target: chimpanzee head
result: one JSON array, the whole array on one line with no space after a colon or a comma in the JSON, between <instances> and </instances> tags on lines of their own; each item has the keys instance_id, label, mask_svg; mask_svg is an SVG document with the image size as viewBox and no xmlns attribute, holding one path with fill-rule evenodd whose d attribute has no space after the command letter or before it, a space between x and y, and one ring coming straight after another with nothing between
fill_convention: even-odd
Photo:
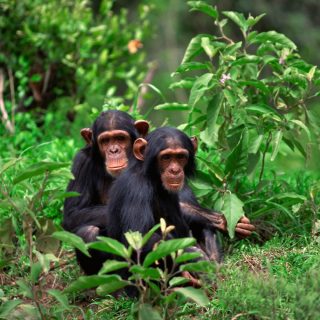
<instances>
[{"instance_id":1,"label":"chimpanzee head","mask_svg":"<svg viewBox=\"0 0 320 320\"><path fill-rule=\"evenodd\" d=\"M101 113L94 123L92 129L86 128L81 130L81 135L89 145L92 145L92 150L93 154L98 160L103 161L107 173L114 177L118 176L127 166L130 157L132 153L132 146L134 141L140 136L144 136L148 133L149 123L143 120L136 121L128 114L124 112L116 110L110 110Z\"/></svg>"},{"instance_id":2,"label":"chimpanzee head","mask_svg":"<svg viewBox=\"0 0 320 320\"><path fill-rule=\"evenodd\" d=\"M195 158L194 158L197 147L197 142L196 138L190 138L181 131L170 127L163 127L151 132L145 139L139 138L134 142L133 153L137 159L144 161L143 166L144 174L154 181L160 181L162 185L167 191L174 192L179 192L183 187L185 182L185 178L193 175L195 170Z\"/></svg>"}]
</instances>

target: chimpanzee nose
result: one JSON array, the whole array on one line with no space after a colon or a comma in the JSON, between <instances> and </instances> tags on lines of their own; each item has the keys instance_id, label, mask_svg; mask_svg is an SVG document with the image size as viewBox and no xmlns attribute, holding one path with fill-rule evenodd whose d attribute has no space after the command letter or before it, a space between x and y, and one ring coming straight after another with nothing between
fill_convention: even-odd
<instances>
[{"instance_id":1,"label":"chimpanzee nose","mask_svg":"<svg viewBox=\"0 0 320 320\"><path fill-rule=\"evenodd\" d=\"M176 165L172 165L170 168L170 170L169 170L171 174L176 175L180 173L181 172L181 168L180 167Z\"/></svg>"},{"instance_id":2,"label":"chimpanzee nose","mask_svg":"<svg viewBox=\"0 0 320 320\"><path fill-rule=\"evenodd\" d=\"M118 146L113 145L109 150L109 151L111 154L115 154L119 152L119 150L120 150Z\"/></svg>"}]
</instances>

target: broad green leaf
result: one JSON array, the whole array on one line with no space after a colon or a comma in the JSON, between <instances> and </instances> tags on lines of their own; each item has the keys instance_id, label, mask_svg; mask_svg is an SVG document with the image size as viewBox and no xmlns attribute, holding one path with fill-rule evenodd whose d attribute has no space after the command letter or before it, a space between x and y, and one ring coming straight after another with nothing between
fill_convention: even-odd
<instances>
[{"instance_id":1,"label":"broad green leaf","mask_svg":"<svg viewBox=\"0 0 320 320\"><path fill-rule=\"evenodd\" d=\"M95 249L99 250L113 254L120 256L124 258L129 258L130 256L128 249L120 242L114 239L107 237L103 237L101 236L96 238L101 241L97 242L93 242L88 244L89 247Z\"/></svg>"},{"instance_id":2,"label":"broad green leaf","mask_svg":"<svg viewBox=\"0 0 320 320\"><path fill-rule=\"evenodd\" d=\"M246 55L246 56L238 58L233 62L231 64L232 66L236 66L241 65L252 63L257 64L261 62L262 60L262 58L254 55Z\"/></svg>"},{"instance_id":3,"label":"broad green leaf","mask_svg":"<svg viewBox=\"0 0 320 320\"><path fill-rule=\"evenodd\" d=\"M175 82L171 84L170 83L169 89L183 88L184 89L191 89L194 83L195 79L190 80L186 79L182 79L182 80Z\"/></svg>"},{"instance_id":4,"label":"broad green leaf","mask_svg":"<svg viewBox=\"0 0 320 320\"><path fill-rule=\"evenodd\" d=\"M27 179L44 174L45 172L49 172L60 169L66 167L67 167L71 164L68 162L64 163L54 162L49 162L43 161L31 166L26 169L21 173L13 180L13 184L16 184Z\"/></svg>"},{"instance_id":5,"label":"broad green leaf","mask_svg":"<svg viewBox=\"0 0 320 320\"><path fill-rule=\"evenodd\" d=\"M231 239L234 238L235 232L235 228L237 224L237 223L242 216L244 216L243 206L243 202L234 194L233 194L229 192L225 194L220 198L219 198L215 205L215 209L223 213L227 221L227 226L229 235Z\"/></svg>"},{"instance_id":6,"label":"broad green leaf","mask_svg":"<svg viewBox=\"0 0 320 320\"><path fill-rule=\"evenodd\" d=\"M37 283L37 282L39 279L39 277L42 271L42 267L40 263L38 262L34 263L33 263L31 267L30 278L33 284Z\"/></svg>"},{"instance_id":7,"label":"broad green leaf","mask_svg":"<svg viewBox=\"0 0 320 320\"><path fill-rule=\"evenodd\" d=\"M183 277L175 277L171 279L170 278L169 285L170 287L174 287L183 285L184 284L189 282L189 280L187 278Z\"/></svg>"},{"instance_id":8,"label":"broad green leaf","mask_svg":"<svg viewBox=\"0 0 320 320\"><path fill-rule=\"evenodd\" d=\"M267 14L263 13L256 17L253 17L250 15L247 20L248 26L251 27L258 23L261 19L262 18Z\"/></svg>"},{"instance_id":9,"label":"broad green leaf","mask_svg":"<svg viewBox=\"0 0 320 320\"><path fill-rule=\"evenodd\" d=\"M186 62L182 64L177 68L176 73L180 73L197 70L202 70L207 69L205 70L210 70L210 65L209 63L193 62Z\"/></svg>"},{"instance_id":10,"label":"broad green leaf","mask_svg":"<svg viewBox=\"0 0 320 320\"><path fill-rule=\"evenodd\" d=\"M217 122L218 118L221 108L223 100L223 96L220 94L216 94L209 102L207 108L207 124L208 136L211 137L211 144L208 145L211 146L217 141L218 137L218 127Z\"/></svg>"},{"instance_id":11,"label":"broad green leaf","mask_svg":"<svg viewBox=\"0 0 320 320\"><path fill-rule=\"evenodd\" d=\"M254 154L256 154L259 150L263 140L264 136L265 135L261 134L257 136L252 143L250 143L248 152Z\"/></svg>"},{"instance_id":12,"label":"broad green leaf","mask_svg":"<svg viewBox=\"0 0 320 320\"><path fill-rule=\"evenodd\" d=\"M273 161L274 161L279 151L280 144L282 140L283 135L283 131L282 130L278 130L280 131L277 131L275 136L272 142L272 152L270 160Z\"/></svg>"},{"instance_id":13,"label":"broad green leaf","mask_svg":"<svg viewBox=\"0 0 320 320\"><path fill-rule=\"evenodd\" d=\"M153 307L149 304L144 303L139 305L139 309L138 320L161 320L163 319L158 312L158 311L153 308L151 308Z\"/></svg>"},{"instance_id":14,"label":"broad green leaf","mask_svg":"<svg viewBox=\"0 0 320 320\"><path fill-rule=\"evenodd\" d=\"M181 271L198 272L212 273L215 272L216 268L215 264L211 261L207 261L203 260L201 261L193 262L179 266Z\"/></svg>"},{"instance_id":15,"label":"broad green leaf","mask_svg":"<svg viewBox=\"0 0 320 320\"><path fill-rule=\"evenodd\" d=\"M202 52L203 52L203 49L201 45L201 40L204 35L201 35L201 34L191 39L191 40L187 48L183 58L181 64L182 65L186 63L191 61L191 60Z\"/></svg>"},{"instance_id":16,"label":"broad green leaf","mask_svg":"<svg viewBox=\"0 0 320 320\"><path fill-rule=\"evenodd\" d=\"M283 193L275 195L269 199L267 199L271 201L278 200L292 200L297 203L306 201L308 199L304 196L299 194L297 194L293 192L285 192L287 193Z\"/></svg>"},{"instance_id":17,"label":"broad green leaf","mask_svg":"<svg viewBox=\"0 0 320 320\"><path fill-rule=\"evenodd\" d=\"M177 239L174 239L168 240L159 244L155 250L147 254L143 263L144 268L149 266L156 261L167 256L168 255L181 249L184 249L191 246L195 244L195 239L191 238L181 238Z\"/></svg>"},{"instance_id":18,"label":"broad green leaf","mask_svg":"<svg viewBox=\"0 0 320 320\"><path fill-rule=\"evenodd\" d=\"M234 91L228 89L224 89L223 92L223 94L226 99L228 105L231 106L237 106L239 104L236 96L234 93Z\"/></svg>"},{"instance_id":19,"label":"broad green leaf","mask_svg":"<svg viewBox=\"0 0 320 320\"><path fill-rule=\"evenodd\" d=\"M282 116L274 109L265 104L261 103L260 104L254 105L249 105L245 107L245 110L248 111L255 113L266 114L270 113L276 115L279 119L280 120Z\"/></svg>"},{"instance_id":20,"label":"broad green leaf","mask_svg":"<svg viewBox=\"0 0 320 320\"><path fill-rule=\"evenodd\" d=\"M188 1L187 4L191 7L190 11L199 11L208 15L214 19L217 19L218 17L218 12L215 8L208 4L203 1Z\"/></svg>"},{"instance_id":21,"label":"broad green leaf","mask_svg":"<svg viewBox=\"0 0 320 320\"><path fill-rule=\"evenodd\" d=\"M181 263L194 259L201 257L201 253L199 252L184 252L175 259L175 263Z\"/></svg>"},{"instance_id":22,"label":"broad green leaf","mask_svg":"<svg viewBox=\"0 0 320 320\"><path fill-rule=\"evenodd\" d=\"M236 24L238 25L243 32L245 32L247 31L249 26L243 14L241 13L230 11L223 11L222 13Z\"/></svg>"},{"instance_id":23,"label":"broad green leaf","mask_svg":"<svg viewBox=\"0 0 320 320\"><path fill-rule=\"evenodd\" d=\"M34 298L32 290L32 287L27 284L24 280L17 280L16 283L18 284L19 288L18 290L19 294L20 294L28 298L32 299Z\"/></svg>"},{"instance_id":24,"label":"broad green leaf","mask_svg":"<svg viewBox=\"0 0 320 320\"><path fill-rule=\"evenodd\" d=\"M252 86L256 88L261 90L264 94L269 94L270 92L269 88L261 81L257 80L249 80L247 81L238 81L238 84L245 86Z\"/></svg>"},{"instance_id":25,"label":"broad green leaf","mask_svg":"<svg viewBox=\"0 0 320 320\"><path fill-rule=\"evenodd\" d=\"M244 170L247 168L248 154L248 132L246 128L241 132L240 136L239 134L235 135L237 142L236 146L233 149L229 155L228 155L226 163L225 171L228 175L228 173L232 176L235 172Z\"/></svg>"},{"instance_id":26,"label":"broad green leaf","mask_svg":"<svg viewBox=\"0 0 320 320\"><path fill-rule=\"evenodd\" d=\"M203 289L196 289L192 287L186 287L182 288L178 288L174 291L184 296L185 298L193 300L194 302L203 307L207 305L210 302Z\"/></svg>"},{"instance_id":27,"label":"broad green leaf","mask_svg":"<svg viewBox=\"0 0 320 320\"><path fill-rule=\"evenodd\" d=\"M69 286L63 291L68 293L73 292L82 291L87 289L94 288L100 285L105 284L111 283L116 281L120 281L122 280L120 276L116 275L91 275L89 276L81 276L76 280L69 285Z\"/></svg>"},{"instance_id":28,"label":"broad green leaf","mask_svg":"<svg viewBox=\"0 0 320 320\"><path fill-rule=\"evenodd\" d=\"M201 40L201 46L210 59L211 59L215 56L219 49L220 48L213 46L209 37L202 37Z\"/></svg>"},{"instance_id":29,"label":"broad green leaf","mask_svg":"<svg viewBox=\"0 0 320 320\"><path fill-rule=\"evenodd\" d=\"M294 123L303 129L306 133L308 137L309 141L311 141L311 134L309 128L301 121L296 119L292 119L292 120L289 121L293 123Z\"/></svg>"},{"instance_id":30,"label":"broad green leaf","mask_svg":"<svg viewBox=\"0 0 320 320\"><path fill-rule=\"evenodd\" d=\"M195 106L196 104L201 98L209 89L209 84L212 78L213 78L213 74L211 73L206 73L201 76L195 81L193 86L191 90L188 104L192 106Z\"/></svg>"},{"instance_id":31,"label":"broad green leaf","mask_svg":"<svg viewBox=\"0 0 320 320\"><path fill-rule=\"evenodd\" d=\"M99 272L99 275L101 275L115 271L120 269L125 268L129 266L129 263L124 261L112 260L106 260L103 265Z\"/></svg>"},{"instance_id":32,"label":"broad green leaf","mask_svg":"<svg viewBox=\"0 0 320 320\"><path fill-rule=\"evenodd\" d=\"M158 228L159 230L160 224L157 224L152 228L143 236L142 243L143 246L148 242L151 237L157 230Z\"/></svg>"},{"instance_id":33,"label":"broad green leaf","mask_svg":"<svg viewBox=\"0 0 320 320\"><path fill-rule=\"evenodd\" d=\"M125 287L129 284L128 282L120 279L115 279L105 284L100 285L96 290L97 294L101 296L104 296L116 291Z\"/></svg>"},{"instance_id":34,"label":"broad green leaf","mask_svg":"<svg viewBox=\"0 0 320 320\"><path fill-rule=\"evenodd\" d=\"M198 159L206 166L209 171L209 173L212 173L218 180L222 182L224 179L225 175L223 171L216 165L210 161L199 156L196 158Z\"/></svg>"},{"instance_id":35,"label":"broad green leaf","mask_svg":"<svg viewBox=\"0 0 320 320\"><path fill-rule=\"evenodd\" d=\"M177 111L187 111L191 109L191 108L188 104L172 103L166 103L158 105L157 106L153 108L156 110L160 110Z\"/></svg>"},{"instance_id":36,"label":"broad green leaf","mask_svg":"<svg viewBox=\"0 0 320 320\"><path fill-rule=\"evenodd\" d=\"M159 269L155 268L148 267L144 267L139 265L135 265L131 267L129 271L133 274L133 277L135 274L139 274L143 279L147 279L149 278L153 280L159 280L161 277L161 273L160 275Z\"/></svg>"},{"instance_id":37,"label":"broad green leaf","mask_svg":"<svg viewBox=\"0 0 320 320\"><path fill-rule=\"evenodd\" d=\"M267 31L269 32L265 32L259 33L254 36L250 38L250 43L254 44L257 43L264 43L268 41L272 42L273 43L277 43L285 47L295 50L297 49L296 45L288 38L284 35L275 31Z\"/></svg>"},{"instance_id":38,"label":"broad green leaf","mask_svg":"<svg viewBox=\"0 0 320 320\"><path fill-rule=\"evenodd\" d=\"M48 291L47 289L47 293L54 297L61 305L65 310L70 310L72 308L69 304L68 301L68 297L60 291L58 290L53 289L49 289Z\"/></svg>"},{"instance_id":39,"label":"broad green leaf","mask_svg":"<svg viewBox=\"0 0 320 320\"><path fill-rule=\"evenodd\" d=\"M137 231L133 232L134 231L130 231L125 233L125 237L128 243L132 248L136 250L140 250L142 248L143 244L142 239L142 235L141 233Z\"/></svg>"},{"instance_id":40,"label":"broad green leaf","mask_svg":"<svg viewBox=\"0 0 320 320\"><path fill-rule=\"evenodd\" d=\"M23 301L19 299L15 299L17 300L10 300L2 303L0 307L0 318L3 319L10 319L9 317L12 311L18 306L23 303Z\"/></svg>"},{"instance_id":41,"label":"broad green leaf","mask_svg":"<svg viewBox=\"0 0 320 320\"><path fill-rule=\"evenodd\" d=\"M88 251L87 246L84 242L82 238L72 233L65 231L57 231L52 234L53 237L67 244L76 248L86 255L86 256L90 257L90 255Z\"/></svg>"}]
</instances>

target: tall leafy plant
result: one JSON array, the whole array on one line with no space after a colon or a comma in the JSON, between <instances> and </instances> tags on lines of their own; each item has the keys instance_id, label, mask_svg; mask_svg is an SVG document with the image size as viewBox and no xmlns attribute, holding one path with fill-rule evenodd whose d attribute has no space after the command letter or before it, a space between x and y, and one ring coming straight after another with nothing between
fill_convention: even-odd
<instances>
[{"instance_id":1,"label":"tall leafy plant","mask_svg":"<svg viewBox=\"0 0 320 320\"><path fill-rule=\"evenodd\" d=\"M308 143L312 140L313 131L309 128L319 128L308 108L309 101L319 95L320 74L316 67L307 63L299 56L296 45L284 35L275 31L259 32L253 30L254 26L262 19L264 15L246 17L241 13L229 11L220 12L214 7L202 1L187 1L192 11L200 12L209 16L217 30L216 34L198 34L190 41L180 65L174 74L179 79L170 86L174 89L180 88L190 90L188 103L165 103L157 106L156 110L173 110L188 111L188 120L180 128L198 136L200 140L200 149L198 153L199 170L197 179L193 186L205 203L215 203L215 208L223 212L227 218L230 237L234 237L234 228L240 216L244 215L245 203L254 211L258 209L260 213L276 208L290 213L292 205L301 203L306 199L292 192L265 199L262 210L259 194L265 183L263 179L267 162L275 160L282 145L286 145L292 150L298 150L306 159L308 155ZM233 40L227 34L228 23L236 24L242 39ZM246 190L244 184L249 178L255 178L256 184L254 190ZM258 203L254 210L251 203Z\"/></svg>"}]
</instances>

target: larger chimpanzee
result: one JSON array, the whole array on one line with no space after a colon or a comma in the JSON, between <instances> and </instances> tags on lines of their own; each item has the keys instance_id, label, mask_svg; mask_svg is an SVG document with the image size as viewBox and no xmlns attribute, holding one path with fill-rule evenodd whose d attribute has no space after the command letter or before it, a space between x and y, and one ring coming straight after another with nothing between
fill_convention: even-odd
<instances>
[{"instance_id":1,"label":"larger chimpanzee","mask_svg":"<svg viewBox=\"0 0 320 320\"><path fill-rule=\"evenodd\" d=\"M87 242L94 241L98 235L104 235L106 224L106 206L108 199L108 192L112 182L127 166L132 157L132 147L133 143L140 135L144 136L147 132L149 126L147 122L143 121L134 121L133 118L126 113L120 111L112 110L101 113L94 123L91 129L82 130L81 134L87 140L87 146L80 150L74 159L72 171L74 178L68 185L67 191L75 191L80 193L79 196L66 199L64 206L64 211L63 226L66 230L74 233L80 236ZM105 258L101 252L92 252L94 258L90 259L78 252L77 253L78 260L83 270L88 274L92 274L98 272Z\"/></svg>"},{"instance_id":2,"label":"larger chimpanzee","mask_svg":"<svg viewBox=\"0 0 320 320\"><path fill-rule=\"evenodd\" d=\"M195 231L207 230L213 233L214 229L210 229L207 220L195 215L184 216L181 211L179 201L179 193L183 188L187 179L195 173L195 159L196 141L192 140L179 130L167 127L163 127L155 130L144 139L140 138L134 142L133 153L138 160L130 165L127 171L122 174L114 183L110 191L110 198L108 208L107 235L124 243L126 242L124 233L130 230L139 231L144 234L163 218L171 225L175 225L175 229L171 233L171 237L185 237L190 235L190 230ZM216 246L216 260L220 260L220 249ZM146 250L150 250L153 243L149 243ZM152 242L157 241L161 236L156 236Z\"/></svg>"}]
</instances>

